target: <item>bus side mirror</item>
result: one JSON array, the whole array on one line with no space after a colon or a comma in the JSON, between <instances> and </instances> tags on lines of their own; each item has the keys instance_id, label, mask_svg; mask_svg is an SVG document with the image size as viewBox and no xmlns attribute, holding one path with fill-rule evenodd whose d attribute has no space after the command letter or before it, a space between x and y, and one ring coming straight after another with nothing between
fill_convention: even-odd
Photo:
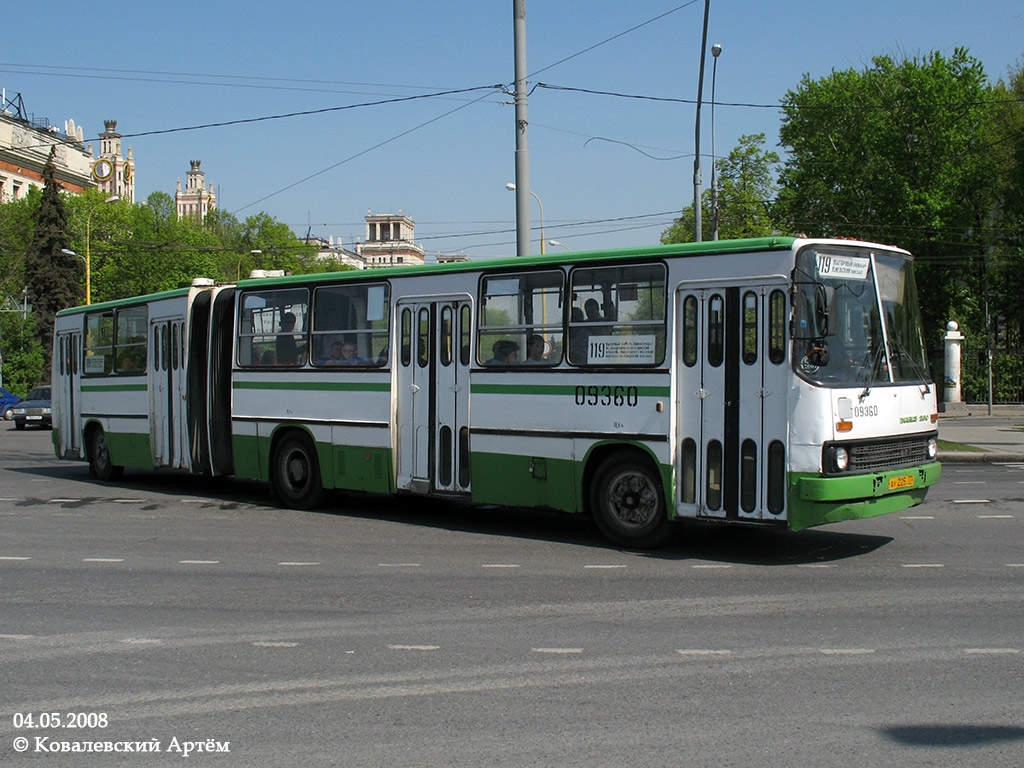
<instances>
[{"instance_id":1,"label":"bus side mirror","mask_svg":"<svg viewBox=\"0 0 1024 768\"><path fill-rule=\"evenodd\" d=\"M823 337L830 335L830 308L828 303L828 299L825 287L819 283L815 286L814 309L815 317L816 335Z\"/></svg>"}]
</instances>

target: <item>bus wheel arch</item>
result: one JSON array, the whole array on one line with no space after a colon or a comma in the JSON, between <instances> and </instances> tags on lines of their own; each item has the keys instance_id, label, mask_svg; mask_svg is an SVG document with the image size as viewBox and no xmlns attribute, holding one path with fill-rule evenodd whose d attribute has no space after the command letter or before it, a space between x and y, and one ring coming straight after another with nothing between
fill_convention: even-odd
<instances>
[{"instance_id":1,"label":"bus wheel arch","mask_svg":"<svg viewBox=\"0 0 1024 768\"><path fill-rule=\"evenodd\" d=\"M123 476L124 470L123 466L113 464L110 453L109 445L106 434L102 426L95 422L91 422L85 429L85 440L90 473L95 478L104 482L117 481Z\"/></svg>"},{"instance_id":2,"label":"bus wheel arch","mask_svg":"<svg viewBox=\"0 0 1024 768\"><path fill-rule=\"evenodd\" d=\"M672 534L672 524L669 520L662 480L656 463L650 455L636 447L609 446L591 456L584 474L584 488L588 490L588 507L595 524L606 537L618 545L644 549L657 547L666 543Z\"/></svg>"},{"instance_id":3,"label":"bus wheel arch","mask_svg":"<svg viewBox=\"0 0 1024 768\"><path fill-rule=\"evenodd\" d=\"M309 433L299 428L286 428L276 432L273 439L270 454L269 477L273 490L288 507L298 509L314 509L323 505L327 497L327 492L323 485L319 458L315 443Z\"/></svg>"}]
</instances>

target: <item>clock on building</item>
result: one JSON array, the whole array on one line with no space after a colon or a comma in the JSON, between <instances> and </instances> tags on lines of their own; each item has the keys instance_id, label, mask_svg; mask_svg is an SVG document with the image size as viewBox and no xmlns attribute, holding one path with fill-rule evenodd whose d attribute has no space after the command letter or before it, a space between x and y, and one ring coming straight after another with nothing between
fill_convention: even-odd
<instances>
[{"instance_id":1,"label":"clock on building","mask_svg":"<svg viewBox=\"0 0 1024 768\"><path fill-rule=\"evenodd\" d=\"M125 164L123 171L125 183L126 182L130 181L132 176L133 171L131 165Z\"/></svg>"},{"instance_id":2,"label":"clock on building","mask_svg":"<svg viewBox=\"0 0 1024 768\"><path fill-rule=\"evenodd\" d=\"M110 178L113 172L113 165L109 160L101 159L94 163L92 171L93 176L98 180L102 181Z\"/></svg>"}]
</instances>

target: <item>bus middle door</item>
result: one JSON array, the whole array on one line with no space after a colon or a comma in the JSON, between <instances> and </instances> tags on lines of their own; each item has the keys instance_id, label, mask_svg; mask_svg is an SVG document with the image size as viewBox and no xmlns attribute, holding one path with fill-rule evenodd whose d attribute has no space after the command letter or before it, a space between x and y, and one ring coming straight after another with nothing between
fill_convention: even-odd
<instances>
[{"instance_id":1,"label":"bus middle door","mask_svg":"<svg viewBox=\"0 0 1024 768\"><path fill-rule=\"evenodd\" d=\"M469 490L468 450L469 396L468 378L471 311L467 300L437 300L424 298L399 301L397 307L400 340L397 358L396 398L397 440L397 487L421 493L434 491L460 492Z\"/></svg>"}]
</instances>

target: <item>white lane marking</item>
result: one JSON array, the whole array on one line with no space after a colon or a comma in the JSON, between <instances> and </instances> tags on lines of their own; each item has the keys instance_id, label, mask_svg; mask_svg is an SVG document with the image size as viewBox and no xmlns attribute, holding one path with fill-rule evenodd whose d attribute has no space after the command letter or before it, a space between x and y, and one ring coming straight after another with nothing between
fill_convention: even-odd
<instances>
[{"instance_id":1,"label":"white lane marking","mask_svg":"<svg viewBox=\"0 0 1024 768\"><path fill-rule=\"evenodd\" d=\"M1020 653L1019 649L1009 648L965 648L964 653L972 655L1011 655Z\"/></svg>"},{"instance_id":2,"label":"white lane marking","mask_svg":"<svg viewBox=\"0 0 1024 768\"><path fill-rule=\"evenodd\" d=\"M482 564L481 568L500 569L516 569L522 566L519 564Z\"/></svg>"},{"instance_id":3,"label":"white lane marking","mask_svg":"<svg viewBox=\"0 0 1024 768\"><path fill-rule=\"evenodd\" d=\"M297 566L301 567L306 566L317 566L322 564L319 562L307 562L287 561L277 563L280 566Z\"/></svg>"},{"instance_id":4,"label":"white lane marking","mask_svg":"<svg viewBox=\"0 0 1024 768\"><path fill-rule=\"evenodd\" d=\"M9 640L25 640L32 639L35 635L25 634L0 634L0 639Z\"/></svg>"},{"instance_id":5,"label":"white lane marking","mask_svg":"<svg viewBox=\"0 0 1024 768\"><path fill-rule=\"evenodd\" d=\"M914 515L910 516L901 516L900 519L905 520L934 520L935 518L934 516L926 515Z\"/></svg>"},{"instance_id":6,"label":"white lane marking","mask_svg":"<svg viewBox=\"0 0 1024 768\"><path fill-rule=\"evenodd\" d=\"M823 648L818 651L825 655L866 655L875 653L877 649L867 648Z\"/></svg>"},{"instance_id":7,"label":"white lane marking","mask_svg":"<svg viewBox=\"0 0 1024 768\"><path fill-rule=\"evenodd\" d=\"M143 645L152 644L159 644L163 641L159 639L139 638L128 638L123 640L120 642L127 644Z\"/></svg>"},{"instance_id":8,"label":"white lane marking","mask_svg":"<svg viewBox=\"0 0 1024 768\"><path fill-rule=\"evenodd\" d=\"M677 653L684 656L725 656L729 655L733 652L727 649L677 649Z\"/></svg>"},{"instance_id":9,"label":"white lane marking","mask_svg":"<svg viewBox=\"0 0 1024 768\"><path fill-rule=\"evenodd\" d=\"M953 484L960 485L984 485L988 483L985 481L954 481Z\"/></svg>"},{"instance_id":10,"label":"white lane marking","mask_svg":"<svg viewBox=\"0 0 1024 768\"><path fill-rule=\"evenodd\" d=\"M413 645L393 644L388 646L389 650L408 651L432 651L439 650L440 646L436 645Z\"/></svg>"},{"instance_id":11,"label":"white lane marking","mask_svg":"<svg viewBox=\"0 0 1024 768\"><path fill-rule=\"evenodd\" d=\"M909 564L901 564L901 567L906 568L941 568L945 567L944 564L930 563L913 563Z\"/></svg>"},{"instance_id":12,"label":"white lane marking","mask_svg":"<svg viewBox=\"0 0 1024 768\"><path fill-rule=\"evenodd\" d=\"M18 498L8 497L0 497L0 502L13 502L20 501L22 500Z\"/></svg>"},{"instance_id":13,"label":"white lane marking","mask_svg":"<svg viewBox=\"0 0 1024 768\"><path fill-rule=\"evenodd\" d=\"M111 563L124 562L124 558L83 558L82 562L105 563Z\"/></svg>"},{"instance_id":14,"label":"white lane marking","mask_svg":"<svg viewBox=\"0 0 1024 768\"><path fill-rule=\"evenodd\" d=\"M1008 562L1007 567L1016 568L1024 568L1024 563L1009 563Z\"/></svg>"},{"instance_id":15,"label":"white lane marking","mask_svg":"<svg viewBox=\"0 0 1024 768\"><path fill-rule=\"evenodd\" d=\"M49 499L47 503L74 503L81 502L83 499L75 498L53 498Z\"/></svg>"},{"instance_id":16,"label":"white lane marking","mask_svg":"<svg viewBox=\"0 0 1024 768\"><path fill-rule=\"evenodd\" d=\"M728 569L734 567L729 564L708 564L706 565L692 565L691 568L696 569Z\"/></svg>"},{"instance_id":17,"label":"white lane marking","mask_svg":"<svg viewBox=\"0 0 1024 768\"><path fill-rule=\"evenodd\" d=\"M177 562L180 564L219 564L220 561L216 560L182 560Z\"/></svg>"},{"instance_id":18,"label":"white lane marking","mask_svg":"<svg viewBox=\"0 0 1024 768\"><path fill-rule=\"evenodd\" d=\"M604 570L613 569L625 569L629 566L625 565L608 565L595 564L591 565L584 565L583 568L586 569Z\"/></svg>"},{"instance_id":19,"label":"white lane marking","mask_svg":"<svg viewBox=\"0 0 1024 768\"><path fill-rule=\"evenodd\" d=\"M289 648L298 646L298 642L276 641L257 641L252 643L253 646L260 647L282 647Z\"/></svg>"},{"instance_id":20,"label":"white lane marking","mask_svg":"<svg viewBox=\"0 0 1024 768\"><path fill-rule=\"evenodd\" d=\"M116 498L110 500L114 503L142 503L146 500L135 498Z\"/></svg>"},{"instance_id":21,"label":"white lane marking","mask_svg":"<svg viewBox=\"0 0 1024 768\"><path fill-rule=\"evenodd\" d=\"M565 648L543 647L538 647L536 648L531 648L531 652L541 654L570 655L577 654L581 654L584 652L584 648Z\"/></svg>"},{"instance_id":22,"label":"white lane marking","mask_svg":"<svg viewBox=\"0 0 1024 768\"><path fill-rule=\"evenodd\" d=\"M201 503L207 503L210 499L204 499L195 498L191 499L184 499L180 500L180 503L184 503L188 504L190 503L194 504Z\"/></svg>"},{"instance_id":23,"label":"white lane marking","mask_svg":"<svg viewBox=\"0 0 1024 768\"><path fill-rule=\"evenodd\" d=\"M26 561L32 558L28 556L0 556L0 560L9 561Z\"/></svg>"},{"instance_id":24,"label":"white lane marking","mask_svg":"<svg viewBox=\"0 0 1024 768\"><path fill-rule=\"evenodd\" d=\"M978 515L977 518L980 519L1014 519L1014 515L1010 514L994 514L992 515Z\"/></svg>"},{"instance_id":25,"label":"white lane marking","mask_svg":"<svg viewBox=\"0 0 1024 768\"><path fill-rule=\"evenodd\" d=\"M420 563L378 563L378 567L385 568L415 568L422 567Z\"/></svg>"},{"instance_id":26,"label":"white lane marking","mask_svg":"<svg viewBox=\"0 0 1024 768\"><path fill-rule=\"evenodd\" d=\"M988 499L956 499L951 502L957 504L987 504L992 502Z\"/></svg>"},{"instance_id":27,"label":"white lane marking","mask_svg":"<svg viewBox=\"0 0 1024 768\"><path fill-rule=\"evenodd\" d=\"M834 568L837 566L834 564L824 564L817 563L813 564L801 564L797 567L804 568L816 568L821 569L830 568Z\"/></svg>"}]
</instances>

